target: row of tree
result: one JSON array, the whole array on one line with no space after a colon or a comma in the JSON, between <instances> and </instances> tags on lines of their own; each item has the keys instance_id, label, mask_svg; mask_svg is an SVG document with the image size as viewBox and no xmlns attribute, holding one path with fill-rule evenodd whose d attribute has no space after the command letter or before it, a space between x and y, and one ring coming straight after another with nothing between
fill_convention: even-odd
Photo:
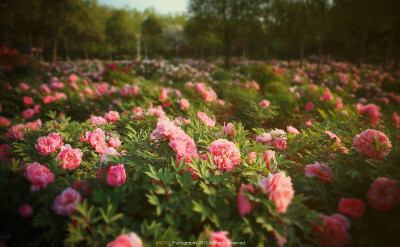
<instances>
[{"instance_id":1,"label":"row of tree","mask_svg":"<svg viewBox=\"0 0 400 247\"><path fill-rule=\"evenodd\" d=\"M225 66L229 67L231 56L258 59L275 58L303 60L305 56L314 54L321 58L325 54L329 54L335 58L361 63L366 62L388 62L400 58L400 3L396 0L190 0L187 14L163 15L157 14L152 8L141 12L130 8L119 9L99 5L97 0L7 0L0 4L0 45L5 45L22 50L28 47L38 47L42 49L44 57L49 60L77 58L130 59L141 56L155 58L192 57L196 58L225 56Z\"/></svg>"}]
</instances>

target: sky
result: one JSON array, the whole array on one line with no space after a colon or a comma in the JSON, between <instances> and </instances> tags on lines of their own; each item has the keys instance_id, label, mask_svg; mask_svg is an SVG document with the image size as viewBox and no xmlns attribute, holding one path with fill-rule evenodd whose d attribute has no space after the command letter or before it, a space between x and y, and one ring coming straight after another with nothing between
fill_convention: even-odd
<instances>
[{"instance_id":1,"label":"sky","mask_svg":"<svg viewBox=\"0 0 400 247\"><path fill-rule=\"evenodd\" d=\"M172 14L178 12L186 12L188 0L98 0L99 4L103 5L107 5L118 8L122 8L126 6L130 8L135 8L140 11L142 11L147 8L153 7L157 13L164 14L170 13Z\"/></svg>"}]
</instances>

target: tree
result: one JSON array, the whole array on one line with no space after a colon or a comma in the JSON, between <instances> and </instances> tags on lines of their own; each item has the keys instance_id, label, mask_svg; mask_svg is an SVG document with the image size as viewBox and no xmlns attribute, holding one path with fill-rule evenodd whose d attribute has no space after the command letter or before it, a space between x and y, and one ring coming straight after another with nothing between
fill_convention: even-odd
<instances>
[{"instance_id":1,"label":"tree","mask_svg":"<svg viewBox=\"0 0 400 247\"><path fill-rule=\"evenodd\" d=\"M163 37L166 43L168 48L171 50L175 50L177 58L179 55L179 50L181 46L182 46L184 42L183 31L183 27L180 25L172 25L163 30Z\"/></svg>"},{"instance_id":2,"label":"tree","mask_svg":"<svg viewBox=\"0 0 400 247\"><path fill-rule=\"evenodd\" d=\"M162 29L159 23L155 18L150 16L151 17L147 17L141 25L141 31L143 39L145 43L145 59L148 59L148 45L151 40L157 37L162 34Z\"/></svg>"}]
</instances>

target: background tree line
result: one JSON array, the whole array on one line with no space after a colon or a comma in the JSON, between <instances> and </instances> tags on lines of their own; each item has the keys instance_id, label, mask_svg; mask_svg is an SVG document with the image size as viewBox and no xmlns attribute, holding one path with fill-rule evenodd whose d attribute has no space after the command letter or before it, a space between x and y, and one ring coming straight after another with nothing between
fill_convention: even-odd
<instances>
[{"instance_id":1,"label":"background tree line","mask_svg":"<svg viewBox=\"0 0 400 247\"><path fill-rule=\"evenodd\" d=\"M327 54L338 60L343 60L361 63L365 62L384 63L391 61L399 62L400 24L400 3L396 0L190 0L187 14L164 15L156 13L152 8L142 12L127 8L119 9L99 5L97 0L5 0L0 3L0 45L5 45L22 51L29 47L37 47L43 49L43 55L46 60L90 59L96 58L105 59L135 59L140 51L141 56L147 58L170 58L181 57L206 58L225 57L225 63L228 68L232 57L244 57L254 59L298 59L302 61L305 57L313 54L322 57Z\"/></svg>"}]
</instances>

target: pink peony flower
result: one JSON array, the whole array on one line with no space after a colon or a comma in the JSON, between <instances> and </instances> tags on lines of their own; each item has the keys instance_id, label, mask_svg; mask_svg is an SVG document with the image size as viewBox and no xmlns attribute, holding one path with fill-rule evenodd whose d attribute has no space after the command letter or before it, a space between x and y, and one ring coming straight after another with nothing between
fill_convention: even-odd
<instances>
[{"instance_id":1,"label":"pink peony flower","mask_svg":"<svg viewBox=\"0 0 400 247\"><path fill-rule=\"evenodd\" d=\"M249 192L254 193L254 188L252 185L248 185L242 184L237 196L237 200L238 210L241 217L244 217L244 215L248 214L252 211L254 207L251 203L247 198L246 196L242 194L244 190L251 191Z\"/></svg>"},{"instance_id":2,"label":"pink peony flower","mask_svg":"<svg viewBox=\"0 0 400 247\"><path fill-rule=\"evenodd\" d=\"M21 217L23 218L27 218L31 217L32 213L33 215L33 210L31 206L27 204L26 204L19 206L19 212Z\"/></svg>"},{"instance_id":3,"label":"pink peony flower","mask_svg":"<svg viewBox=\"0 0 400 247\"><path fill-rule=\"evenodd\" d=\"M125 169L123 164L119 164L116 166L111 166L107 174L107 182L109 185L120 186L125 183L126 177Z\"/></svg>"},{"instance_id":4,"label":"pink peony flower","mask_svg":"<svg viewBox=\"0 0 400 247\"><path fill-rule=\"evenodd\" d=\"M394 125L397 127L395 128L400 128L400 117L396 112L392 114L391 117L392 120Z\"/></svg>"},{"instance_id":5,"label":"pink peony flower","mask_svg":"<svg viewBox=\"0 0 400 247\"><path fill-rule=\"evenodd\" d=\"M108 148L109 148L106 142L104 140L103 142L99 142L95 147L96 152L100 154L101 154Z\"/></svg>"},{"instance_id":6,"label":"pink peony flower","mask_svg":"<svg viewBox=\"0 0 400 247\"><path fill-rule=\"evenodd\" d=\"M111 137L109 140L109 145L110 147L117 148L121 146L121 142L118 137Z\"/></svg>"},{"instance_id":7,"label":"pink peony flower","mask_svg":"<svg viewBox=\"0 0 400 247\"><path fill-rule=\"evenodd\" d=\"M215 121L210 118L205 114L207 113L202 112L198 112L197 115L199 119L209 127L215 127Z\"/></svg>"},{"instance_id":8,"label":"pink peony flower","mask_svg":"<svg viewBox=\"0 0 400 247\"><path fill-rule=\"evenodd\" d=\"M101 128L97 128L95 131L91 132L90 131L86 132L86 140L93 146L91 147L95 147L100 144L105 143L104 138L105 140L105 133Z\"/></svg>"},{"instance_id":9,"label":"pink peony flower","mask_svg":"<svg viewBox=\"0 0 400 247\"><path fill-rule=\"evenodd\" d=\"M273 141L273 146L279 150L279 151L283 151L286 150L286 140L283 138L278 138Z\"/></svg>"},{"instance_id":10,"label":"pink peony flower","mask_svg":"<svg viewBox=\"0 0 400 247\"><path fill-rule=\"evenodd\" d=\"M263 133L263 134L256 137L256 142L258 143L262 143L268 145L272 145L273 139L272 135L269 133Z\"/></svg>"},{"instance_id":11,"label":"pink peony flower","mask_svg":"<svg viewBox=\"0 0 400 247\"><path fill-rule=\"evenodd\" d=\"M307 111L310 111L314 109L314 104L312 102L308 102L305 107L306 112Z\"/></svg>"},{"instance_id":12,"label":"pink peony flower","mask_svg":"<svg viewBox=\"0 0 400 247\"><path fill-rule=\"evenodd\" d=\"M61 215L67 215L69 216L74 211L76 207L78 202L81 202L81 197L80 193L73 189L69 187L67 187L62 193L55 198L53 205L53 209L56 214Z\"/></svg>"},{"instance_id":13,"label":"pink peony flower","mask_svg":"<svg viewBox=\"0 0 400 247\"><path fill-rule=\"evenodd\" d=\"M120 118L120 116L118 112L114 111L109 111L109 112L105 114L104 118L109 122L116 123Z\"/></svg>"},{"instance_id":14,"label":"pink peony flower","mask_svg":"<svg viewBox=\"0 0 400 247\"><path fill-rule=\"evenodd\" d=\"M0 147L0 161L8 160L11 155L12 155L11 148L8 144L1 144Z\"/></svg>"},{"instance_id":15,"label":"pink peony flower","mask_svg":"<svg viewBox=\"0 0 400 247\"><path fill-rule=\"evenodd\" d=\"M235 136L235 135L232 123L228 123L226 126L224 125L222 132L223 133L227 135L229 135L233 137Z\"/></svg>"},{"instance_id":16,"label":"pink peony flower","mask_svg":"<svg viewBox=\"0 0 400 247\"><path fill-rule=\"evenodd\" d=\"M338 212L341 213L346 214L354 218L361 218L365 210L365 206L363 202L361 200L354 198L341 198L340 202L339 200Z\"/></svg>"},{"instance_id":17,"label":"pink peony flower","mask_svg":"<svg viewBox=\"0 0 400 247\"><path fill-rule=\"evenodd\" d=\"M295 136L300 133L297 129L291 126L288 126L287 128L287 132L291 133Z\"/></svg>"},{"instance_id":18,"label":"pink peony flower","mask_svg":"<svg viewBox=\"0 0 400 247\"><path fill-rule=\"evenodd\" d=\"M224 139L219 139L211 143L211 144L208 148L209 151L213 158L214 162L221 171L225 171L224 170L232 172L235 166L238 166L241 162L240 157L240 153L239 151L234 143Z\"/></svg>"},{"instance_id":19,"label":"pink peony flower","mask_svg":"<svg viewBox=\"0 0 400 247\"><path fill-rule=\"evenodd\" d=\"M231 241L227 236L229 233L226 231L220 231L218 232L214 232L210 233L210 239L211 243L210 247L231 247Z\"/></svg>"},{"instance_id":20,"label":"pink peony flower","mask_svg":"<svg viewBox=\"0 0 400 247\"><path fill-rule=\"evenodd\" d=\"M270 101L266 100L262 100L259 104L260 107L269 107L270 105Z\"/></svg>"},{"instance_id":21,"label":"pink peony flower","mask_svg":"<svg viewBox=\"0 0 400 247\"><path fill-rule=\"evenodd\" d=\"M51 153L55 153L61 146L63 143L62 141L63 137L61 137L57 134L59 133L52 133L47 136L43 137L39 137L36 145L35 146L35 147L38 151L40 155L47 155Z\"/></svg>"},{"instance_id":22,"label":"pink peony flower","mask_svg":"<svg viewBox=\"0 0 400 247\"><path fill-rule=\"evenodd\" d=\"M165 101L168 97L169 92L170 94L170 90L166 88L163 88L161 91L161 93L159 99L161 101Z\"/></svg>"},{"instance_id":23,"label":"pink peony flower","mask_svg":"<svg viewBox=\"0 0 400 247\"><path fill-rule=\"evenodd\" d=\"M179 164L182 159L184 159L186 164L187 163L191 163L191 158L196 159L198 158L197 148L195 143L193 139L189 136L185 133L184 135L170 139L170 141L169 145L176 153L176 160L178 164Z\"/></svg>"},{"instance_id":24,"label":"pink peony flower","mask_svg":"<svg viewBox=\"0 0 400 247\"><path fill-rule=\"evenodd\" d=\"M293 187L291 182L291 178L286 176L284 172L280 172L273 175L269 174L268 178L263 177L259 182L259 185L266 191L268 195L270 200L274 202L277 208L278 212L286 212L287 208L291 202L294 195Z\"/></svg>"},{"instance_id":25,"label":"pink peony flower","mask_svg":"<svg viewBox=\"0 0 400 247\"><path fill-rule=\"evenodd\" d=\"M74 170L75 169L81 164L82 160L83 153L82 152L79 148L73 149L72 148L69 144L67 144L63 146L62 145L60 153L57 155L56 160L60 159L62 162L61 167L64 169Z\"/></svg>"},{"instance_id":26,"label":"pink peony flower","mask_svg":"<svg viewBox=\"0 0 400 247\"><path fill-rule=\"evenodd\" d=\"M92 116L89 120L91 125L96 125L107 124L107 120L104 118L100 116Z\"/></svg>"},{"instance_id":27,"label":"pink peony flower","mask_svg":"<svg viewBox=\"0 0 400 247\"><path fill-rule=\"evenodd\" d=\"M331 140L335 138L336 138L335 142L336 144L340 144L341 143L341 139L335 134L333 134L333 133L329 131L327 131L323 132L329 136Z\"/></svg>"},{"instance_id":28,"label":"pink peony flower","mask_svg":"<svg viewBox=\"0 0 400 247\"><path fill-rule=\"evenodd\" d=\"M17 124L19 125L12 126L8 131L6 135L6 136L15 140L18 140L24 137L25 135L26 134L22 131L26 129L26 126L23 124Z\"/></svg>"},{"instance_id":29,"label":"pink peony flower","mask_svg":"<svg viewBox=\"0 0 400 247\"><path fill-rule=\"evenodd\" d=\"M180 125L184 124L187 125L191 123L190 119L185 119L181 117L176 117L174 121L175 124L179 126Z\"/></svg>"},{"instance_id":30,"label":"pink peony flower","mask_svg":"<svg viewBox=\"0 0 400 247\"><path fill-rule=\"evenodd\" d=\"M400 192L399 181L393 180L388 178L380 177L375 180L371 185L367 193L367 196L369 200L369 204L374 208L378 210L385 211L391 211L394 206L400 202Z\"/></svg>"},{"instance_id":31,"label":"pink peony flower","mask_svg":"<svg viewBox=\"0 0 400 247\"><path fill-rule=\"evenodd\" d=\"M275 151L269 150L267 150L264 155L264 161L267 162L267 166L270 170L271 167L271 163L272 164L276 165L276 162Z\"/></svg>"},{"instance_id":32,"label":"pink peony flower","mask_svg":"<svg viewBox=\"0 0 400 247\"><path fill-rule=\"evenodd\" d=\"M18 84L20 85L19 86L22 90L27 91L31 88L30 87L28 84L22 82Z\"/></svg>"},{"instance_id":33,"label":"pink peony flower","mask_svg":"<svg viewBox=\"0 0 400 247\"><path fill-rule=\"evenodd\" d=\"M248 157L247 163L252 164L255 162L256 162L256 152L251 152L247 154L247 159Z\"/></svg>"},{"instance_id":34,"label":"pink peony flower","mask_svg":"<svg viewBox=\"0 0 400 247\"><path fill-rule=\"evenodd\" d=\"M322 180L329 181L333 179L332 170L329 166L323 163L320 163L316 162L316 163L308 165L306 165L305 170L305 176L308 177L315 177Z\"/></svg>"},{"instance_id":35,"label":"pink peony flower","mask_svg":"<svg viewBox=\"0 0 400 247\"><path fill-rule=\"evenodd\" d=\"M34 103L33 99L31 97L25 96L24 95L23 101L26 107L27 106L28 106Z\"/></svg>"},{"instance_id":36,"label":"pink peony flower","mask_svg":"<svg viewBox=\"0 0 400 247\"><path fill-rule=\"evenodd\" d=\"M119 155L119 154L115 149L111 147L112 148L109 148L105 149L101 155L100 160L100 162L107 162L108 160L108 156L112 156Z\"/></svg>"},{"instance_id":37,"label":"pink peony flower","mask_svg":"<svg viewBox=\"0 0 400 247\"><path fill-rule=\"evenodd\" d=\"M360 114L364 115L368 115L370 119L370 123L373 125L377 124L377 123L381 122L380 118L382 115L380 112L380 107L374 104L370 104L363 106L361 104L357 104L357 109L359 113Z\"/></svg>"},{"instance_id":38,"label":"pink peony flower","mask_svg":"<svg viewBox=\"0 0 400 247\"><path fill-rule=\"evenodd\" d=\"M181 109L185 110L189 108L190 105L188 100L187 100L183 98L179 100L179 102Z\"/></svg>"},{"instance_id":39,"label":"pink peony flower","mask_svg":"<svg viewBox=\"0 0 400 247\"><path fill-rule=\"evenodd\" d=\"M9 127L7 126L11 125L11 121L8 119L4 117L1 117L0 115L0 126L5 127Z\"/></svg>"},{"instance_id":40,"label":"pink peony flower","mask_svg":"<svg viewBox=\"0 0 400 247\"><path fill-rule=\"evenodd\" d=\"M320 100L325 101L329 101L333 99L333 97L329 89L330 88L325 88L325 91L323 95L321 96Z\"/></svg>"},{"instance_id":41,"label":"pink peony flower","mask_svg":"<svg viewBox=\"0 0 400 247\"><path fill-rule=\"evenodd\" d=\"M24 174L24 175L28 181L29 180L32 184L31 189L31 191L37 191L43 188L47 187L48 184L53 182L54 180L54 174L46 167L36 162L34 162L26 167Z\"/></svg>"},{"instance_id":42,"label":"pink peony flower","mask_svg":"<svg viewBox=\"0 0 400 247\"><path fill-rule=\"evenodd\" d=\"M107 247L143 247L141 239L138 237L136 233L132 232L131 233L125 234L119 236L113 241L107 244Z\"/></svg>"},{"instance_id":43,"label":"pink peony flower","mask_svg":"<svg viewBox=\"0 0 400 247\"><path fill-rule=\"evenodd\" d=\"M79 79L78 76L77 76L74 74L73 74L69 76L68 79L70 82L75 82Z\"/></svg>"},{"instance_id":44,"label":"pink peony flower","mask_svg":"<svg viewBox=\"0 0 400 247\"><path fill-rule=\"evenodd\" d=\"M153 130L152 135L153 135L158 139L164 139L162 138L169 139L173 139L179 136L184 136L185 134L183 130L179 127L174 124L170 119L164 117L158 119L157 125L155 130Z\"/></svg>"},{"instance_id":45,"label":"pink peony flower","mask_svg":"<svg viewBox=\"0 0 400 247\"><path fill-rule=\"evenodd\" d=\"M383 133L379 131L372 129L368 129L355 136L353 142L356 151L360 153L368 156L373 159L381 159L389 154L390 150L392 146L390 141L388 137Z\"/></svg>"},{"instance_id":46,"label":"pink peony flower","mask_svg":"<svg viewBox=\"0 0 400 247\"><path fill-rule=\"evenodd\" d=\"M350 242L350 236L347 231L348 227L346 227L346 223L342 219L347 220L345 217L341 218L337 216L331 215L333 216L320 215L319 217L324 221L317 225L312 223L312 230L316 236L316 238L322 247L338 247L346 245Z\"/></svg>"},{"instance_id":47,"label":"pink peony flower","mask_svg":"<svg viewBox=\"0 0 400 247\"><path fill-rule=\"evenodd\" d=\"M24 119L29 119L33 117L34 115L34 110L32 109L27 109L23 111L22 112L21 114Z\"/></svg>"}]
</instances>

